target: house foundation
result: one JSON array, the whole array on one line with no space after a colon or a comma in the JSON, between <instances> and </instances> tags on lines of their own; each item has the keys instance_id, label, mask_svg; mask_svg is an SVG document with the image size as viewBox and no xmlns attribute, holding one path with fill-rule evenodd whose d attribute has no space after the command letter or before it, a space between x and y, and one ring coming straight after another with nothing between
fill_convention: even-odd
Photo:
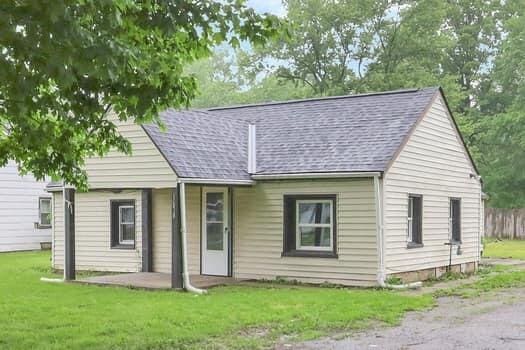
<instances>
[{"instance_id":1,"label":"house foundation","mask_svg":"<svg viewBox=\"0 0 525 350\"><path fill-rule=\"evenodd\" d=\"M449 266L449 265L412 271L389 274L388 277L396 277L401 279L405 283L409 283L419 281L423 281L431 279L435 279L439 278L445 274L448 270ZM451 265L451 272L458 273L462 273L469 274L474 273L477 269L477 262L467 262L469 263L455 264Z\"/></svg>"}]
</instances>

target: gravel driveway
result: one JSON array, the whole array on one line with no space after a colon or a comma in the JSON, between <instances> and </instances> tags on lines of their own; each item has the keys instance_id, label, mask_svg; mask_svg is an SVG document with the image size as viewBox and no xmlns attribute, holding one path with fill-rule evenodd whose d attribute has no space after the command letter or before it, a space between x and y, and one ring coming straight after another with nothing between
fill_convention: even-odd
<instances>
[{"instance_id":1,"label":"gravel driveway","mask_svg":"<svg viewBox=\"0 0 525 350\"><path fill-rule=\"evenodd\" d=\"M399 326L388 328L378 326L342 339L324 339L296 344L279 344L276 349L339 349L343 350L364 349L434 349L438 350L451 349L525 349L525 288L515 288L477 298L465 299L454 297L438 298L438 306L428 311L408 313Z\"/></svg>"}]
</instances>

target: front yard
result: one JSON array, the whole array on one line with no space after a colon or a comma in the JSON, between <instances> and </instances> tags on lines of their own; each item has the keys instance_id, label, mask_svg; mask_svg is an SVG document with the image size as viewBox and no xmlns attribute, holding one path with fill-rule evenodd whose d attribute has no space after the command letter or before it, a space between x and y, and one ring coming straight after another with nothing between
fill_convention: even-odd
<instances>
[{"instance_id":1,"label":"front yard","mask_svg":"<svg viewBox=\"0 0 525 350\"><path fill-rule=\"evenodd\" d=\"M484 256L492 258L512 258L516 259L525 260L525 240L514 240L492 241L494 240L485 242Z\"/></svg>"},{"instance_id":2,"label":"front yard","mask_svg":"<svg viewBox=\"0 0 525 350\"><path fill-rule=\"evenodd\" d=\"M284 336L300 339L312 338L332 331L363 327L369 322L378 321L394 324L399 321L406 311L430 307L434 302L431 296L410 296L390 291L324 288L262 284L250 287L246 286L226 287L212 289L208 295L200 296L178 292L158 292L69 284L57 284L40 282L40 277L58 277L50 272L49 253L0 253L0 348L17 349L59 348L70 349L99 348L153 349L160 348L261 348Z\"/></svg>"}]
</instances>

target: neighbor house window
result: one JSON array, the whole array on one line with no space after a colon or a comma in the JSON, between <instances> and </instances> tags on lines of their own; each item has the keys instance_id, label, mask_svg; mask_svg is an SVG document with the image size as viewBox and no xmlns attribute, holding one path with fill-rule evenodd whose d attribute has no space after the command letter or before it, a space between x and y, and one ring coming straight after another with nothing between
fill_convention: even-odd
<instances>
[{"instance_id":1,"label":"neighbor house window","mask_svg":"<svg viewBox=\"0 0 525 350\"><path fill-rule=\"evenodd\" d=\"M422 245L422 195L416 195L410 194L408 200L408 218L407 241L410 247Z\"/></svg>"},{"instance_id":2,"label":"neighbor house window","mask_svg":"<svg viewBox=\"0 0 525 350\"><path fill-rule=\"evenodd\" d=\"M40 198L39 199L39 221L38 223L40 228L47 228L51 227L52 212L51 199L51 198L46 197L42 197Z\"/></svg>"},{"instance_id":3,"label":"neighbor house window","mask_svg":"<svg viewBox=\"0 0 525 350\"><path fill-rule=\"evenodd\" d=\"M450 237L451 241L456 242L461 242L461 200L457 198L450 198L449 215L449 227Z\"/></svg>"},{"instance_id":4,"label":"neighbor house window","mask_svg":"<svg viewBox=\"0 0 525 350\"><path fill-rule=\"evenodd\" d=\"M288 256L309 256L332 257L336 256L336 195L286 195L284 198L284 248L283 255Z\"/></svg>"},{"instance_id":5,"label":"neighbor house window","mask_svg":"<svg viewBox=\"0 0 525 350\"><path fill-rule=\"evenodd\" d=\"M115 200L111 202L111 245L115 248L133 249L135 245L135 200Z\"/></svg>"}]
</instances>

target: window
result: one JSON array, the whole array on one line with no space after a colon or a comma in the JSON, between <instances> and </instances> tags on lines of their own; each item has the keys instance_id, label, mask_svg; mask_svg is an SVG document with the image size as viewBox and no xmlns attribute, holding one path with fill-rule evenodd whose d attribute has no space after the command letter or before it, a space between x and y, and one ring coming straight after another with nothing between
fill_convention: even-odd
<instances>
[{"instance_id":1,"label":"window","mask_svg":"<svg viewBox=\"0 0 525 350\"><path fill-rule=\"evenodd\" d=\"M450 198L449 215L449 229L450 237L451 241L459 243L461 240L461 200L457 198Z\"/></svg>"},{"instance_id":2,"label":"window","mask_svg":"<svg viewBox=\"0 0 525 350\"><path fill-rule=\"evenodd\" d=\"M329 257L336 257L336 195L286 195L284 198L284 247L283 256L306 256Z\"/></svg>"},{"instance_id":3,"label":"window","mask_svg":"<svg viewBox=\"0 0 525 350\"><path fill-rule=\"evenodd\" d=\"M417 247L422 245L422 195L414 195L410 194L408 200L408 218L407 241L409 247Z\"/></svg>"},{"instance_id":4,"label":"window","mask_svg":"<svg viewBox=\"0 0 525 350\"><path fill-rule=\"evenodd\" d=\"M47 228L51 227L52 213L51 198L46 197L43 197L39 198L39 218L38 227L41 228Z\"/></svg>"},{"instance_id":5,"label":"window","mask_svg":"<svg viewBox=\"0 0 525 350\"><path fill-rule=\"evenodd\" d=\"M111 203L111 245L113 248L134 249L135 245L135 200L113 200Z\"/></svg>"}]
</instances>

